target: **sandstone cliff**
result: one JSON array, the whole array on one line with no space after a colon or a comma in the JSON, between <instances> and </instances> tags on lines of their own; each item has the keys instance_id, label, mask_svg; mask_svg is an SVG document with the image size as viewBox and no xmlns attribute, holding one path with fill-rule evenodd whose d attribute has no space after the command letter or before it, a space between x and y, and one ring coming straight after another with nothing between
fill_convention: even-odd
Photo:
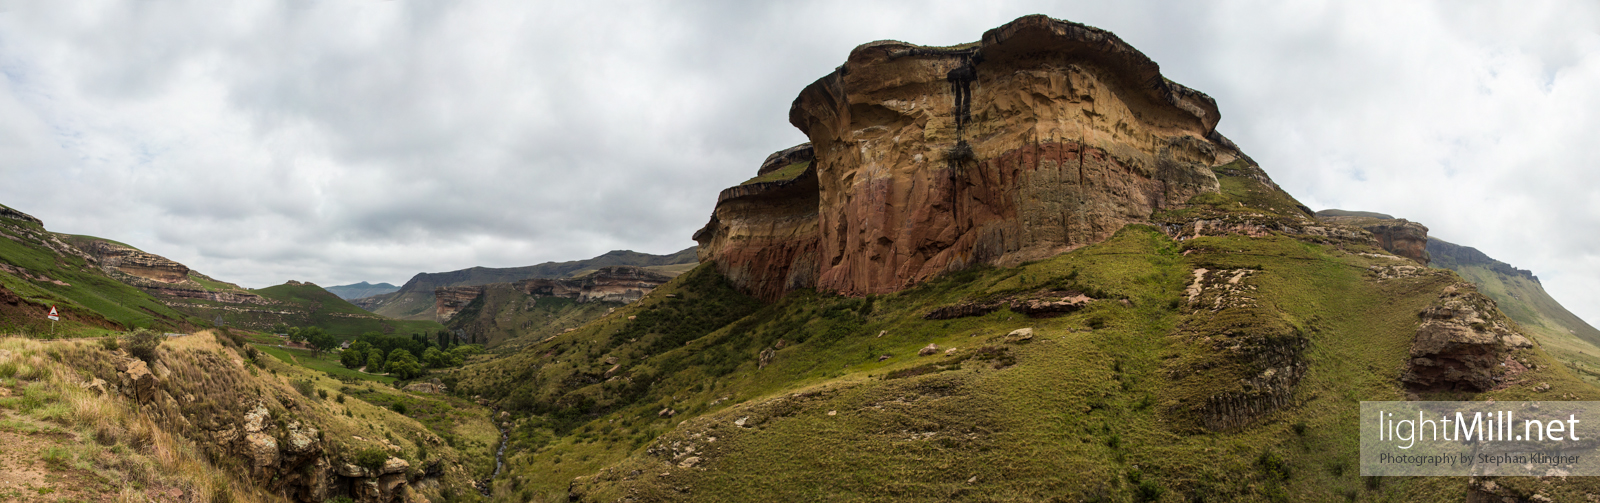
<instances>
[{"instance_id":1,"label":"sandstone cliff","mask_svg":"<svg viewBox=\"0 0 1600 503\"><path fill-rule=\"evenodd\" d=\"M1419 223L1370 212L1352 212L1340 210L1323 210L1316 213L1318 221L1325 223L1359 228L1371 233L1377 244L1391 253L1418 261L1426 266L1431 260L1428 250L1428 228Z\"/></svg>"},{"instance_id":2,"label":"sandstone cliff","mask_svg":"<svg viewBox=\"0 0 1600 503\"><path fill-rule=\"evenodd\" d=\"M815 160L810 170L794 179L735 187L722 192L710 223L696 234L702 261L710 260L741 289L770 300L789 290L814 286L851 295L896 291L941 273L979 263L1009 265L1049 256L1103 240L1126 224L1147 221L1153 211L1181 204L1196 194L1219 191L1210 168L1246 157L1214 130L1219 116L1212 98L1162 77L1156 64L1108 31L1040 16L1028 16L986 33L980 42L942 49L885 40L858 46L839 69L804 89L791 107L790 122L809 136Z\"/></svg>"}]
</instances>

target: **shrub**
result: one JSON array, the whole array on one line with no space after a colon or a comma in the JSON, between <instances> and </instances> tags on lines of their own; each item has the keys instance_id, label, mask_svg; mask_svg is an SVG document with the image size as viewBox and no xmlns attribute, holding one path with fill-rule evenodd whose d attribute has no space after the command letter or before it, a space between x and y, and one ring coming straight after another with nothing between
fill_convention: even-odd
<instances>
[{"instance_id":1,"label":"shrub","mask_svg":"<svg viewBox=\"0 0 1600 503\"><path fill-rule=\"evenodd\" d=\"M366 449L356 454L354 464L374 470L380 469L388 457L386 453L379 449Z\"/></svg>"},{"instance_id":2,"label":"shrub","mask_svg":"<svg viewBox=\"0 0 1600 503\"><path fill-rule=\"evenodd\" d=\"M392 409L396 412L403 415L407 413L408 409L404 403L398 403L398 402L392 405Z\"/></svg>"},{"instance_id":3,"label":"shrub","mask_svg":"<svg viewBox=\"0 0 1600 503\"><path fill-rule=\"evenodd\" d=\"M114 334L102 338L101 342L101 346L108 351L115 351L119 349L119 344L118 337Z\"/></svg>"},{"instance_id":4,"label":"shrub","mask_svg":"<svg viewBox=\"0 0 1600 503\"><path fill-rule=\"evenodd\" d=\"M1279 480L1289 480L1291 471L1286 461L1276 453L1271 451L1263 451L1256 462L1263 472L1271 478Z\"/></svg>"},{"instance_id":5,"label":"shrub","mask_svg":"<svg viewBox=\"0 0 1600 503\"><path fill-rule=\"evenodd\" d=\"M144 328L140 328L127 335L126 350L133 356L150 363L155 358L157 348L166 340L164 336Z\"/></svg>"},{"instance_id":6,"label":"shrub","mask_svg":"<svg viewBox=\"0 0 1600 503\"><path fill-rule=\"evenodd\" d=\"M313 397L315 393L314 385L309 380L296 380L292 382L292 386L301 394L308 397Z\"/></svg>"}]
</instances>

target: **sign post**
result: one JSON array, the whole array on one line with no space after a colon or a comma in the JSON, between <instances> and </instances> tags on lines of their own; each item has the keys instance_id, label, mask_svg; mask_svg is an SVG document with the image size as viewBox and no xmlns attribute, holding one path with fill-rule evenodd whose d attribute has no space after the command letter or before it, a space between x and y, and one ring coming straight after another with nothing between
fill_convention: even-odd
<instances>
[{"instance_id":1,"label":"sign post","mask_svg":"<svg viewBox=\"0 0 1600 503\"><path fill-rule=\"evenodd\" d=\"M55 322L59 320L59 317L57 309L55 306L51 306L50 312L47 317L52 321L52 327L51 332L53 336Z\"/></svg>"}]
</instances>

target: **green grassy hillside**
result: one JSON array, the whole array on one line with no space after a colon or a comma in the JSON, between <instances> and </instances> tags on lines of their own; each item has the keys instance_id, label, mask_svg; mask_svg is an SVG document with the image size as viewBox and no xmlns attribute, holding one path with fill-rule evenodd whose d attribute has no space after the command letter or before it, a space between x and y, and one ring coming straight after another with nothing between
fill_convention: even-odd
<instances>
[{"instance_id":1,"label":"green grassy hillside","mask_svg":"<svg viewBox=\"0 0 1600 503\"><path fill-rule=\"evenodd\" d=\"M0 332L21 333L37 336L48 336L53 330L57 336L98 335L112 329L145 327L163 331L186 330L206 323L167 307L151 295L109 277L59 235L50 232L36 221L0 216ZM53 329L45 316L53 304L64 318Z\"/></svg>"},{"instance_id":2,"label":"green grassy hillside","mask_svg":"<svg viewBox=\"0 0 1600 503\"><path fill-rule=\"evenodd\" d=\"M1547 293L1533 274L1491 258L1474 248L1457 245L1435 238L1429 238L1428 250L1433 258L1433 266L1451 270L1476 285L1478 289L1495 300L1500 310L1538 337L1552 354L1567 364L1588 382L1600 384L1600 331L1573 314Z\"/></svg>"},{"instance_id":3,"label":"green grassy hillside","mask_svg":"<svg viewBox=\"0 0 1600 503\"><path fill-rule=\"evenodd\" d=\"M559 334L568 329L579 327L603 315L623 304L607 302L578 303L575 299L556 297L534 297L517 290L507 283L486 285L485 291L444 324L447 328L462 334L465 342L484 345L492 350L511 351Z\"/></svg>"},{"instance_id":4,"label":"green grassy hillside","mask_svg":"<svg viewBox=\"0 0 1600 503\"><path fill-rule=\"evenodd\" d=\"M1517 355L1532 368L1494 391L1419 393L1400 383L1421 311L1460 279L1451 271L1416 269L1404 274L1370 245L1274 231L1261 238L1219 234L1176 242L1154 227L1129 226L1105 242L1011 269L974 267L895 294L855 299L799 290L768 306L732 290L707 264L685 274L635 304L505 358L468 367L453 376L462 392L486 396L515 415L507 477L495 479L496 498L505 501L619 500L648 501L1460 501L1468 496L1465 478L1363 479L1358 476L1356 414L1362 400L1600 398L1538 347ZM1160 224L1203 218L1243 226L1286 225L1309 220L1291 197L1256 180L1247 165L1217 169L1224 193L1201 195L1187 208L1155 216ZM1077 294L1096 299L1080 310L1053 317L1031 317L1006 301ZM1576 497L1587 488L1568 485L1541 493ZM1537 487L1507 479L1500 485L1529 495ZM936 314L964 310L975 316L942 319Z\"/></svg>"},{"instance_id":5,"label":"green grassy hillside","mask_svg":"<svg viewBox=\"0 0 1600 503\"><path fill-rule=\"evenodd\" d=\"M364 281L359 283L354 284L325 287L326 290L344 299L348 300L392 293L400 288L388 283L370 284Z\"/></svg>"},{"instance_id":6,"label":"green grassy hillside","mask_svg":"<svg viewBox=\"0 0 1600 503\"><path fill-rule=\"evenodd\" d=\"M418 333L432 334L444 329L439 323L429 320L402 320L388 319L372 314L313 284L303 283L279 285L255 290L251 292L280 303L271 307L271 311L281 311L285 313L272 318L257 315L257 322L275 323L279 321L294 326L316 326L342 338L351 338L370 331L406 334Z\"/></svg>"}]
</instances>

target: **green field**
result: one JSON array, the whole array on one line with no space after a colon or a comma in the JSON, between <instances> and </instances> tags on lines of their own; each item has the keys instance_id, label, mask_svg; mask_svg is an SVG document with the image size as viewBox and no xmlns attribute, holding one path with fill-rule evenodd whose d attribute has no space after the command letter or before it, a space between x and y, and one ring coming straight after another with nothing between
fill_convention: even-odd
<instances>
[{"instance_id":1,"label":"green field","mask_svg":"<svg viewBox=\"0 0 1600 503\"><path fill-rule=\"evenodd\" d=\"M265 344L252 344L257 349L276 358L285 363L300 366L334 375L388 384L398 379L385 375L379 375L369 374L346 368L339 363L336 353L324 353L320 356L314 356L311 351L303 349L278 347Z\"/></svg>"}]
</instances>

